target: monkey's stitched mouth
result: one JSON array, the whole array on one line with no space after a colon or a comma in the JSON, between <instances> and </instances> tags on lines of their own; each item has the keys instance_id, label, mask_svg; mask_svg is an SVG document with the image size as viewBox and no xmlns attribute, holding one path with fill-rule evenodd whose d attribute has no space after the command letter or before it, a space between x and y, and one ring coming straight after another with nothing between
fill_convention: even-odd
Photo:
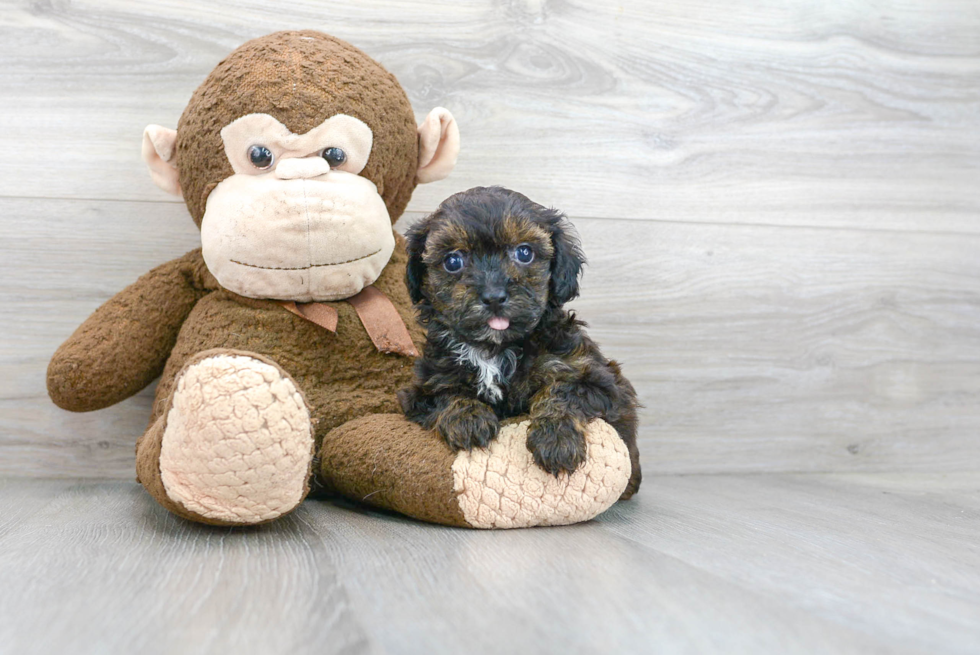
<instances>
[{"instance_id":1,"label":"monkey's stitched mouth","mask_svg":"<svg viewBox=\"0 0 980 655\"><path fill-rule=\"evenodd\" d=\"M289 271L298 270L308 270L312 268L335 266L354 262L369 258L381 252L381 248L364 256L339 262L318 264L313 264L302 267L277 267L256 265L232 259L230 261L243 266L268 270L285 270Z\"/></svg>"}]
</instances>

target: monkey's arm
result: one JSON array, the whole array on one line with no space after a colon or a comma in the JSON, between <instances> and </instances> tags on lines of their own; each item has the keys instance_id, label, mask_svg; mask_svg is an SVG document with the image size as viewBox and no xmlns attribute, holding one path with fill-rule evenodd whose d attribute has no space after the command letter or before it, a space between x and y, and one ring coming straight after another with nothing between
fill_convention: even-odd
<instances>
[{"instance_id":1,"label":"monkey's arm","mask_svg":"<svg viewBox=\"0 0 980 655\"><path fill-rule=\"evenodd\" d=\"M54 354L47 370L47 387L49 395L56 405L68 410L81 412L105 408L133 395L145 387L161 373L182 325L198 300L207 293L203 281L209 275L199 248L153 269L97 309Z\"/></svg>"}]
</instances>

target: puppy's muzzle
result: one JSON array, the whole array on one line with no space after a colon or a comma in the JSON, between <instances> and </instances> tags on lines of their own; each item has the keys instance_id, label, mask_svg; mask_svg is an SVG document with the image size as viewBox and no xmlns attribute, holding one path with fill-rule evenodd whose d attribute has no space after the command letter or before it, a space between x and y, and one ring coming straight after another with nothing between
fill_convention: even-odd
<instances>
[{"instance_id":1,"label":"puppy's muzzle","mask_svg":"<svg viewBox=\"0 0 980 655\"><path fill-rule=\"evenodd\" d=\"M495 313L499 312L509 299L509 294L507 289L509 281L507 277L500 270L492 270L486 272L480 287L480 299L482 303L486 308Z\"/></svg>"},{"instance_id":2,"label":"puppy's muzzle","mask_svg":"<svg viewBox=\"0 0 980 655\"><path fill-rule=\"evenodd\" d=\"M505 288L501 287L485 287L480 294L481 301L486 307L492 311L499 311L505 304L508 300L509 296Z\"/></svg>"}]
</instances>

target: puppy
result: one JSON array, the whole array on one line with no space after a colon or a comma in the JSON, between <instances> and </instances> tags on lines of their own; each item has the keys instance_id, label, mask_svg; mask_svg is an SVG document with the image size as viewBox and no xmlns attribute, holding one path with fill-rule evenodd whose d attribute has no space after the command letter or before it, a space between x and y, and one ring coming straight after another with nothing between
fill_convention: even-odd
<instances>
[{"instance_id":1,"label":"puppy","mask_svg":"<svg viewBox=\"0 0 980 655\"><path fill-rule=\"evenodd\" d=\"M636 440L637 402L633 386L624 378L617 363L606 359L584 330L585 325L562 307L579 293L578 279L585 260L574 230L563 214L535 203L519 193L499 187L479 187L451 196L432 214L408 230L407 285L428 337L421 357L416 360L414 384L398 393L406 417L426 428L436 430L454 450L484 447L497 436L500 419L530 414L527 445L538 465L551 474L574 471L586 458L585 428L590 419L601 418L613 426L626 444L632 463L631 478L622 498L630 498L639 488L641 474Z\"/></svg>"}]
</instances>

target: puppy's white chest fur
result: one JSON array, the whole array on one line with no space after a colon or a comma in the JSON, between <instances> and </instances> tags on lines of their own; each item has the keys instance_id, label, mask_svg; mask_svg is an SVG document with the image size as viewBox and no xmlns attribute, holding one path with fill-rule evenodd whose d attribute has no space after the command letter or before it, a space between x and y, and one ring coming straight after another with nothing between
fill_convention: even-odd
<instances>
[{"instance_id":1,"label":"puppy's white chest fur","mask_svg":"<svg viewBox=\"0 0 980 655\"><path fill-rule=\"evenodd\" d=\"M477 369L478 377L478 395L495 404L503 399L503 392L502 387L507 381L505 369L509 352L493 357L488 357L486 353L480 349L464 343L454 342L453 347L457 360L461 365L468 363Z\"/></svg>"}]
</instances>

